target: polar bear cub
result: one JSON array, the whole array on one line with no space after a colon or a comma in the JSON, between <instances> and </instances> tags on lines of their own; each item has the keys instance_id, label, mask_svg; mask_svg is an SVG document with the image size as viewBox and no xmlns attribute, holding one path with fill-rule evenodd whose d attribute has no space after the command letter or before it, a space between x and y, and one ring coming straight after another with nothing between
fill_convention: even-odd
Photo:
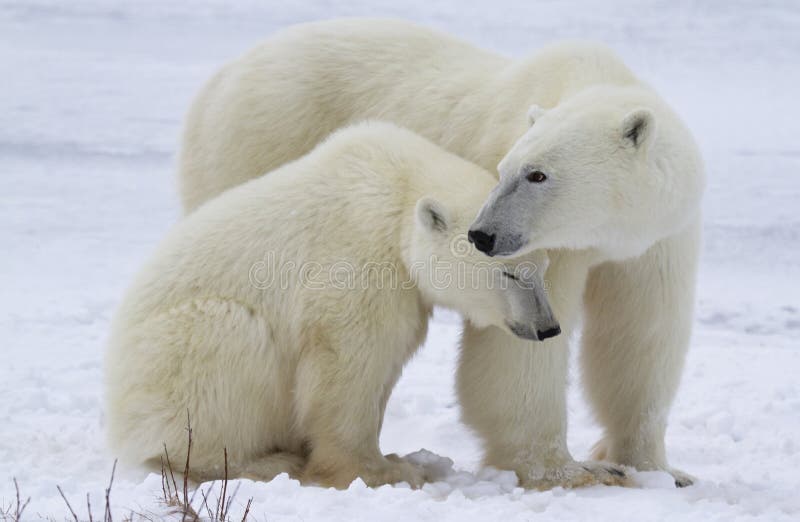
<instances>
[{"instance_id":1,"label":"polar bear cub","mask_svg":"<svg viewBox=\"0 0 800 522\"><path fill-rule=\"evenodd\" d=\"M173 229L133 283L115 318L107 359L108 434L112 449L130 463L157 462L165 446L172 455L185 455L187 411L193 428L192 471L201 480L221 477L225 447L231 475L268 479L283 471L308 482L344 488L358 476L371 486L404 481L418 487L424 479L421 469L395 456L383 456L378 444L385 406L404 364L423 342L433 305L452 307L478 327L493 325L526 339L545 339L561 332L547 301L542 278L548 260L540 252L516 261L491 261L466 243L466 230L496 182L491 174L408 131L386 123L368 122L338 131L305 157L229 191L202 206Z\"/></svg>"}]
</instances>

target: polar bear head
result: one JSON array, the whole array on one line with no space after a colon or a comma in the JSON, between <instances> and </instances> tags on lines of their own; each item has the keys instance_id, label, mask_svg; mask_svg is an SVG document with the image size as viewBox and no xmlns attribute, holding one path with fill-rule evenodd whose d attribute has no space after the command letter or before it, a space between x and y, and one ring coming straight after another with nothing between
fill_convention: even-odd
<instances>
[{"instance_id":1,"label":"polar bear head","mask_svg":"<svg viewBox=\"0 0 800 522\"><path fill-rule=\"evenodd\" d=\"M430 197L424 197L417 202L408 266L411 277L424 296L433 304L450 308L460 312L471 322L479 327L495 325L527 340L542 340L558 335L561 331L547 297L544 276L549 259L543 251L533 253L520 259L499 261L490 259L476 250L466 239L467 226L485 196L484 192L471 206L468 201L460 201L449 208L439 201Z\"/></svg>"},{"instance_id":2,"label":"polar bear head","mask_svg":"<svg viewBox=\"0 0 800 522\"><path fill-rule=\"evenodd\" d=\"M597 249L609 259L622 259L638 255L660 239L678 231L697 215L704 184L701 160L688 130L655 94L642 87L597 87L585 91L548 110L533 106L528 113L530 127L498 165L500 180L470 228L469 236L478 249L491 256L508 256L544 248Z\"/></svg>"}]
</instances>

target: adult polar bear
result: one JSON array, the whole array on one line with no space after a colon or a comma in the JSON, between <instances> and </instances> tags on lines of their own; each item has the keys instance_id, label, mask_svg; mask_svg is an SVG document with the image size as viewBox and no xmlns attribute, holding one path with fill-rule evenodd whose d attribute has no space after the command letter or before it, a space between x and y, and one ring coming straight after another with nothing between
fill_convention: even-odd
<instances>
[{"instance_id":1,"label":"adult polar bear","mask_svg":"<svg viewBox=\"0 0 800 522\"><path fill-rule=\"evenodd\" d=\"M597 167L596 179L603 176L604 160L627 145L609 134L609 125L567 128L568 122L584 123L586 118L541 118L540 125L529 126L540 114L531 106L570 108L570 100L585 100L576 109L620 118L617 128L641 153L620 165L631 170L628 181L633 190L610 199L609 216L622 206L639 203L646 212L671 216L670 227L654 230L626 252L604 252L587 277L555 292L577 293L575 317L558 317L566 335L532 347L497 329L465 328L458 379L464 418L484 440L486 464L516 471L525 487L575 486L603 480L596 466L573 461L566 444L567 339L580 311L579 300L583 292L582 366L587 396L606 432L595 456L644 470L661 469L673 473L679 486L690 483L690 478L668 466L663 443L668 412L678 384L690 335L699 233L699 202L703 181L702 168L692 138L674 114L607 49L593 45L561 43L517 62L479 49L445 35L402 21L354 19L298 25L281 32L219 71L201 91L188 114L180 165L181 194L186 212L220 192L301 156L336 128L364 118L387 119L408 127L492 172L515 144L531 133L560 136L568 149L575 139L570 132L587 136L571 164ZM635 202L637 185L662 184L664 200ZM627 112L646 107L632 127L622 129ZM564 236L560 248L593 246ZM576 252L576 262L587 263L584 255ZM639 131L647 142L638 147ZM620 224L620 237L626 233L625 223Z\"/></svg>"}]
</instances>

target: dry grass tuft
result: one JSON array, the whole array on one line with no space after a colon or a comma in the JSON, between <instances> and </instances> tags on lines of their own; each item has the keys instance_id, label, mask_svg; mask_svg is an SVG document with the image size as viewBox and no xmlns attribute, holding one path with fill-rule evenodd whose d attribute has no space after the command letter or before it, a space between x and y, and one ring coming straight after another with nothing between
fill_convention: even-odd
<instances>
[{"instance_id":1,"label":"dry grass tuft","mask_svg":"<svg viewBox=\"0 0 800 522\"><path fill-rule=\"evenodd\" d=\"M229 514L231 505L238 492L238 488L229 496L227 495L229 479L228 474L228 457L227 448L223 448L224 460L224 473L221 492L217 497L212 510L208 496L215 485L213 481L205 492L199 487L193 491L189 498L189 477L191 473L190 460L193 441L193 432L187 411L187 432L188 442L183 476L182 491L178 487L174 474L172 464L165 443L164 448L164 455L161 459L162 500L164 504L173 508L175 513L181 515L181 520L194 522L201 519L200 512L192 506L198 490L203 498L198 510L205 511L206 517L201 518L213 522L231 522ZM249 498L241 522L245 522L248 518L253 498Z\"/></svg>"},{"instance_id":2,"label":"dry grass tuft","mask_svg":"<svg viewBox=\"0 0 800 522\"><path fill-rule=\"evenodd\" d=\"M238 492L238 487L228 496L228 457L227 448L223 448L224 462L224 474L221 485L221 491L215 501L209 502L209 495L214 487L215 481L204 491L199 487L192 491L190 496L189 477L191 473L190 462L193 439L193 434L189 417L187 412L187 431L188 443L183 472L183 480L180 489L175 478L172 464L165 443L164 455L161 459L162 498L158 500L171 509L170 515L179 515L182 522L195 522L199 520L214 522L232 522L230 516L230 508ZM13 478L17 497L6 506L0 506L0 522L24 522L23 515L31 500L30 496L22 503L18 482ZM81 519L67 498L60 485L56 485L57 489L69 512L69 519L77 522L101 520L93 515L90 494L86 493L86 506L87 518ZM118 460L115 460L112 467L110 479L105 492L105 503L102 522L113 522L110 498ZM151 513L147 514L131 510L128 516L123 518L123 522L146 521L155 521L163 518L157 514ZM247 522L252 502L250 497L240 522ZM192 506L198 491L203 499L197 510ZM203 517L198 511L205 511ZM45 518L37 515L37 519Z\"/></svg>"},{"instance_id":3,"label":"dry grass tuft","mask_svg":"<svg viewBox=\"0 0 800 522\"><path fill-rule=\"evenodd\" d=\"M0 509L0 520L12 522L22 522L22 516L31 499L29 496L23 503L21 500L19 486L16 478L13 478L16 494L16 498L15 502L12 501L9 505Z\"/></svg>"},{"instance_id":4,"label":"dry grass tuft","mask_svg":"<svg viewBox=\"0 0 800 522\"><path fill-rule=\"evenodd\" d=\"M111 487L112 489L117 464L117 460L115 458L112 468L109 484L105 491L105 503L103 515L103 522L113 522L110 499ZM80 522L79 518L60 486L61 485L57 485L57 490L64 501L69 511L72 518L75 522ZM87 511L88 521L90 522L94 522L94 519L89 492L86 496Z\"/></svg>"}]
</instances>

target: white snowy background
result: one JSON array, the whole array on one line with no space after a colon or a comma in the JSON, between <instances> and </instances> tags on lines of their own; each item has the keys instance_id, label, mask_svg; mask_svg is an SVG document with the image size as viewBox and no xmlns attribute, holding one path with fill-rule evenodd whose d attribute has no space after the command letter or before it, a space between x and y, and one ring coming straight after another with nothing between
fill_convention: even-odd
<instances>
[{"instance_id":1,"label":"white snowy background","mask_svg":"<svg viewBox=\"0 0 800 522\"><path fill-rule=\"evenodd\" d=\"M356 481L347 492L301 486L283 476L267 484L242 481L231 515L240 518L245 501L252 496L254 520L750 520L800 520L800 102L800 1L524 1L460 2L456 0L259 2L124 0L0 0L0 507L12 502L15 476L24 495L33 497L24 518L64 520L68 512L55 487L60 484L81 518L86 519L85 494L90 492L97 516L114 457L106 449L103 436L102 361L109 320L130 278L179 214L174 165L182 118L194 93L215 69L284 25L339 16L381 15L413 19L510 55L521 56L562 37L596 39L613 47L640 76L655 86L689 123L704 152L710 179L705 204L705 241L692 348L666 436L670 462L700 478L694 487L675 490L666 474L637 474L640 489L597 487L571 491L527 492L516 487L512 474L479 470L479 442L459 421L453 383L459 322L455 315L438 312L425 347L407 368L389 404L382 439L383 450L405 454L424 448L455 463L438 460L443 480L416 491L388 486L372 491ZM120 468L112 493L115 516L135 511L164 513L156 500L161 491L159 476ZM583 402L575 371L570 396L570 449L583 459L601 433Z\"/></svg>"}]
</instances>

